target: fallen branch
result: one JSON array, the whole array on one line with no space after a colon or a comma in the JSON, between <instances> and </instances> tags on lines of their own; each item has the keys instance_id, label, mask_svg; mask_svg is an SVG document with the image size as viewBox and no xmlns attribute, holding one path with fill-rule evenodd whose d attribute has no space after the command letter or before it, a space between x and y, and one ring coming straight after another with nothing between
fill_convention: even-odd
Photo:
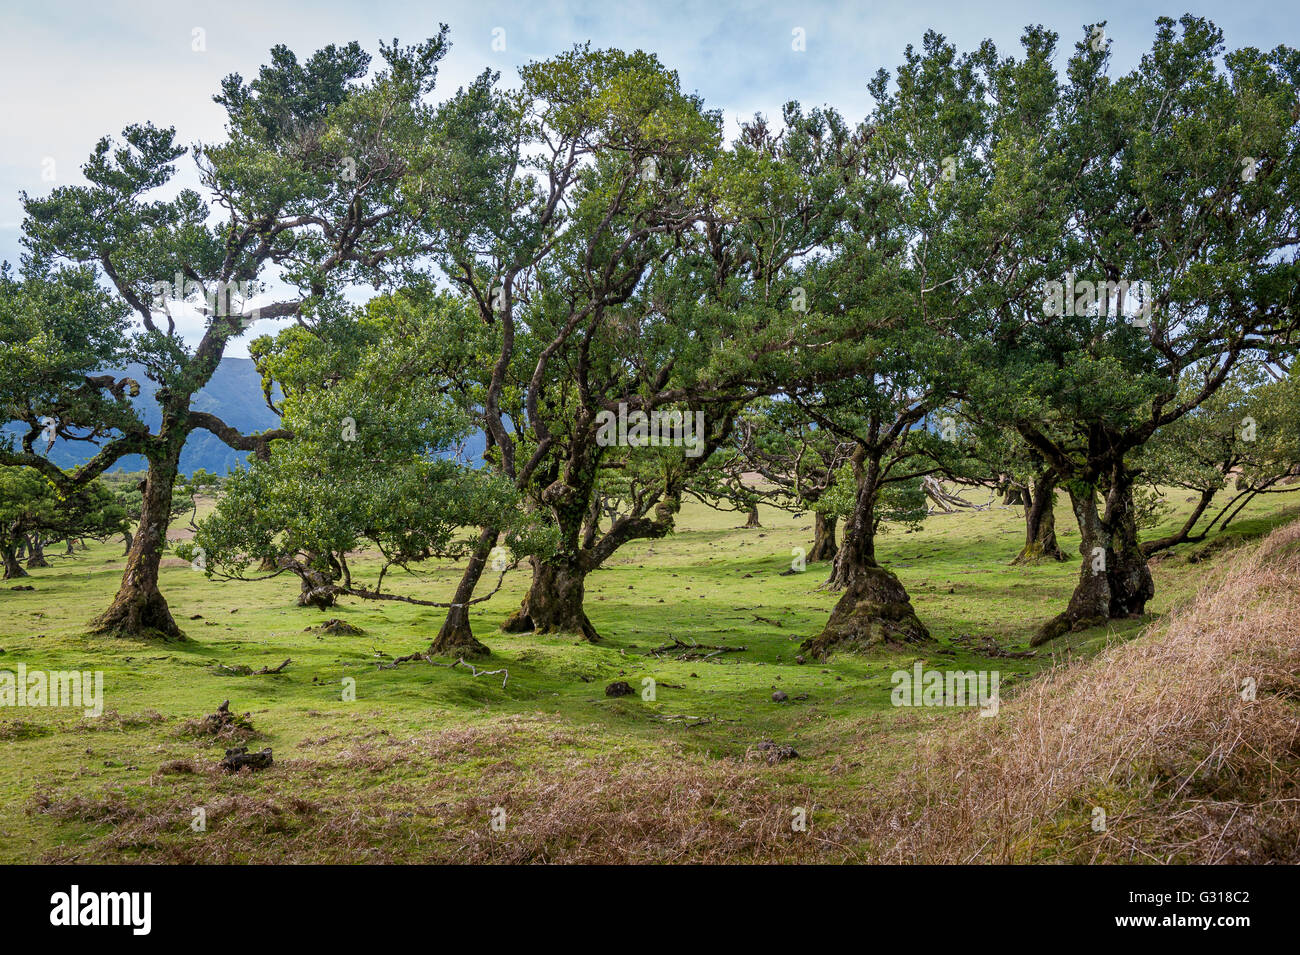
<instances>
[{"instance_id":1,"label":"fallen branch","mask_svg":"<svg viewBox=\"0 0 1300 955\"><path fill-rule=\"evenodd\" d=\"M674 715L656 715L656 719L671 723L680 723L688 727L692 727L714 723L737 723L741 720L715 717L699 717L683 714Z\"/></svg>"},{"instance_id":2,"label":"fallen branch","mask_svg":"<svg viewBox=\"0 0 1300 955\"><path fill-rule=\"evenodd\" d=\"M289 657L275 668L264 667L259 670L254 670L246 665L228 665L220 663L215 663L215 668L230 675L238 676L263 675L279 673L293 661Z\"/></svg>"},{"instance_id":3,"label":"fallen branch","mask_svg":"<svg viewBox=\"0 0 1300 955\"><path fill-rule=\"evenodd\" d=\"M734 647L718 645L701 645L693 641L689 643L684 642L678 638L673 638L673 642L650 650L652 654L657 656L672 651L681 650L676 659L681 661L705 660L724 653L745 651L747 647L742 646ZM706 654L702 651L711 651Z\"/></svg>"},{"instance_id":4,"label":"fallen branch","mask_svg":"<svg viewBox=\"0 0 1300 955\"><path fill-rule=\"evenodd\" d=\"M431 665L445 667L452 669L459 667L464 667L470 670L474 677L500 674L505 674L502 684L503 690L507 684L509 676L507 668L492 670L479 671L471 664L460 658L454 663L445 664L434 662L428 653L417 652L401 657L396 658L389 664L378 664L379 669L394 669L399 664L422 659Z\"/></svg>"},{"instance_id":5,"label":"fallen branch","mask_svg":"<svg viewBox=\"0 0 1300 955\"><path fill-rule=\"evenodd\" d=\"M479 671L471 664L466 662L463 658L459 658L455 664L451 664L445 665L451 668L455 668L459 666L463 666L469 669L473 676L488 675L505 674L502 684L503 690L509 678L508 669L504 668L487 671Z\"/></svg>"}]
</instances>

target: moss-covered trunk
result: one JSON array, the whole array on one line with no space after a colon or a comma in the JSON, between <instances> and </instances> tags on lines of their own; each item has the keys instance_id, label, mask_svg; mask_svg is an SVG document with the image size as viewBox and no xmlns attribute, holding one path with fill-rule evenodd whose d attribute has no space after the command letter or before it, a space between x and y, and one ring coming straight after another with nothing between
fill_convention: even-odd
<instances>
[{"instance_id":1,"label":"moss-covered trunk","mask_svg":"<svg viewBox=\"0 0 1300 955\"><path fill-rule=\"evenodd\" d=\"M585 614L584 605L586 572L578 559L566 559L560 554L542 559L532 558L533 575L529 590L520 609L510 616L502 628L508 632L569 633L578 634L590 641L597 642L600 638Z\"/></svg>"},{"instance_id":2,"label":"moss-covered trunk","mask_svg":"<svg viewBox=\"0 0 1300 955\"><path fill-rule=\"evenodd\" d=\"M844 539L836 558L829 586L844 591L821 633L805 641L801 649L817 658L824 658L837 649L861 650L884 644L913 644L929 641L929 633L916 616L905 588L897 577L877 563L874 550L876 524L875 507L880 488L880 463L878 457L859 455L855 460L855 477L857 484L854 509L848 520Z\"/></svg>"},{"instance_id":3,"label":"moss-covered trunk","mask_svg":"<svg viewBox=\"0 0 1300 955\"><path fill-rule=\"evenodd\" d=\"M1070 631L1099 625L1111 619L1141 615L1154 592L1154 583L1139 543L1130 475L1116 467L1106 496L1104 510L1099 512L1095 487L1082 482L1072 482L1067 486L1081 534L1080 552L1082 560L1079 578L1066 610L1043 625L1031 640L1031 645L1039 645Z\"/></svg>"},{"instance_id":4,"label":"moss-covered trunk","mask_svg":"<svg viewBox=\"0 0 1300 955\"><path fill-rule=\"evenodd\" d=\"M1011 564L1031 564L1046 560L1065 561L1069 557L1061 550L1056 536L1054 511L1058 478L1050 471L1040 476L1033 485L1029 498L1025 505L1026 534L1024 547Z\"/></svg>"},{"instance_id":5,"label":"moss-covered trunk","mask_svg":"<svg viewBox=\"0 0 1300 955\"><path fill-rule=\"evenodd\" d=\"M175 622L159 589L159 569L171 515L171 502L183 436L150 455L139 525L128 554L122 581L111 605L89 624L93 632L112 635L172 638L183 638L182 632Z\"/></svg>"}]
</instances>

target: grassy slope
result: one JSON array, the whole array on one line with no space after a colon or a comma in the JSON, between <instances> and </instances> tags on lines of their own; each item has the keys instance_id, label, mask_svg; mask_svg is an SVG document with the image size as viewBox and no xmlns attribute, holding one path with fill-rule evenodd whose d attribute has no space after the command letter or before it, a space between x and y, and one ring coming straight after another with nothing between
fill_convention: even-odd
<instances>
[{"instance_id":1,"label":"grassy slope","mask_svg":"<svg viewBox=\"0 0 1300 955\"><path fill-rule=\"evenodd\" d=\"M481 668L509 668L509 680L418 663L381 670L384 661L425 647L441 619L435 609L354 601L327 614L294 607L296 585L286 578L238 584L209 581L176 560L164 573L164 591L191 640L167 645L88 639L80 628L114 591L121 569L120 544L106 543L26 579L36 591L0 590L0 668L103 669L107 715L97 721L59 709L0 710L0 861L668 860L846 858L865 850L821 837L849 815L858 795L881 786L909 764L918 734L969 712L891 708L889 674L919 658L907 653L798 665L796 644L819 629L836 597L818 589L826 565L784 578L793 546L809 546L812 519L763 510L764 529L741 530L742 517L688 505L672 538L627 547L589 581L587 612L605 641L596 646L494 631L523 594L525 570L513 571L501 593L476 609L475 630L495 653ZM1023 534L1019 508L936 516L919 533L886 533L881 556L900 575L943 650L925 658L932 667L1001 670L1004 693L1067 653L1089 653L1144 626L1140 620L1068 636L1029 659L989 658L967 644L970 637L991 637L1004 648L1023 648L1035 625L1064 607L1078 564L1008 567ZM253 747L273 746L277 765L264 773L227 776L214 769L227 742L186 734L185 721L211 712L225 698L254 724ZM1190 597L1204 580L1206 565L1176 557L1156 564L1156 616ZM1297 516L1283 496L1256 501L1232 527L1247 538ZM747 648L701 663L656 659L647 651L672 638ZM433 599L447 599L458 570L450 565L401 587ZM605 684L623 678L639 690L646 675L659 681L657 702L603 696ZM794 745L801 757L772 767L748 757L764 738ZM361 636L321 636L303 629L333 615L367 631ZM275 666L288 656L294 661L282 674L240 677L216 672L213 665ZM1057 515L1064 547L1077 549L1077 533L1064 506ZM790 831L796 805L812 814L809 833ZM190 831L191 810L202 805L209 815L206 833ZM1172 529L1189 506L1177 495L1177 508L1153 534ZM505 831L491 831L488 814L498 805L507 811ZM676 715L716 718L698 727L664 720ZM356 678L356 702L340 700L344 677ZM787 691L789 703L770 702L774 689Z\"/></svg>"}]
</instances>

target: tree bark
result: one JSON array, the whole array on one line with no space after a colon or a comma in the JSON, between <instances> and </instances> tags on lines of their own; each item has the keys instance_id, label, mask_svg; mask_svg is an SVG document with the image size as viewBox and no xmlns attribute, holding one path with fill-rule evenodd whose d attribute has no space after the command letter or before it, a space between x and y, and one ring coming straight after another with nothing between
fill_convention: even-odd
<instances>
[{"instance_id":1,"label":"tree bark","mask_svg":"<svg viewBox=\"0 0 1300 955\"><path fill-rule=\"evenodd\" d=\"M39 534L30 534L28 540L28 551L29 555L26 563L27 569L45 568L50 566L44 555L44 543Z\"/></svg>"},{"instance_id":2,"label":"tree bark","mask_svg":"<svg viewBox=\"0 0 1300 955\"><path fill-rule=\"evenodd\" d=\"M0 553L3 557L3 579L7 580L30 576L19 561L17 555L17 546L11 542L0 543Z\"/></svg>"},{"instance_id":3,"label":"tree bark","mask_svg":"<svg viewBox=\"0 0 1300 955\"><path fill-rule=\"evenodd\" d=\"M184 635L173 619L158 585L160 562L171 517L171 502L184 435L179 440L173 439L164 450L150 457L148 472L144 483L142 506L138 530L134 536L119 589L111 605L90 623L91 632L113 636L154 637L183 639Z\"/></svg>"},{"instance_id":4,"label":"tree bark","mask_svg":"<svg viewBox=\"0 0 1300 955\"><path fill-rule=\"evenodd\" d=\"M1069 558L1060 548L1055 532L1054 508L1058 479L1054 472L1048 471L1035 481L1025 508L1026 538L1021 552L1010 562L1014 565L1036 563L1046 560L1065 561Z\"/></svg>"},{"instance_id":5,"label":"tree bark","mask_svg":"<svg viewBox=\"0 0 1300 955\"><path fill-rule=\"evenodd\" d=\"M1154 584L1138 540L1130 476L1117 466L1106 496L1104 511L1099 514L1095 489L1091 485L1073 482L1068 488L1081 535L1080 550L1082 561L1079 579L1066 610L1043 625L1030 641L1035 647L1072 630L1081 630L1114 619L1141 615L1154 592Z\"/></svg>"},{"instance_id":6,"label":"tree bark","mask_svg":"<svg viewBox=\"0 0 1300 955\"><path fill-rule=\"evenodd\" d=\"M757 503L752 503L749 507L747 513L747 519L744 527L749 528L757 528L761 527L760 517Z\"/></svg>"},{"instance_id":7,"label":"tree bark","mask_svg":"<svg viewBox=\"0 0 1300 955\"><path fill-rule=\"evenodd\" d=\"M480 656L490 654L490 649L474 637L469 620L469 603L497 539L498 532L497 528L483 528L468 565L459 583L446 617L429 650L432 655L453 655Z\"/></svg>"},{"instance_id":8,"label":"tree bark","mask_svg":"<svg viewBox=\"0 0 1300 955\"><path fill-rule=\"evenodd\" d=\"M587 617L583 605L584 600L586 571L578 559L567 559L563 554L544 558L531 557L533 572L531 584L520 609L510 616L503 626L505 632L576 633L593 643L600 639Z\"/></svg>"},{"instance_id":9,"label":"tree bark","mask_svg":"<svg viewBox=\"0 0 1300 955\"><path fill-rule=\"evenodd\" d=\"M905 588L895 575L878 564L874 554L875 517L874 508L879 491L880 460L860 454L855 456L854 468L857 485L854 510L848 521L844 541L836 557L829 586L844 591L820 634L803 642L801 649L815 658L824 659L837 649L864 650L884 645L901 645L927 642L930 638L928 631L915 615Z\"/></svg>"},{"instance_id":10,"label":"tree bark","mask_svg":"<svg viewBox=\"0 0 1300 955\"><path fill-rule=\"evenodd\" d=\"M827 517L820 512L815 512L814 539L813 547L808 556L809 561L817 562L833 560L838 552L839 548L836 537L838 518L834 516Z\"/></svg>"},{"instance_id":11,"label":"tree bark","mask_svg":"<svg viewBox=\"0 0 1300 955\"><path fill-rule=\"evenodd\" d=\"M129 554L133 544L133 536L130 530L124 530L123 532L125 549L124 550L124 555ZM72 543L70 539L68 542L68 553L72 553Z\"/></svg>"}]
</instances>

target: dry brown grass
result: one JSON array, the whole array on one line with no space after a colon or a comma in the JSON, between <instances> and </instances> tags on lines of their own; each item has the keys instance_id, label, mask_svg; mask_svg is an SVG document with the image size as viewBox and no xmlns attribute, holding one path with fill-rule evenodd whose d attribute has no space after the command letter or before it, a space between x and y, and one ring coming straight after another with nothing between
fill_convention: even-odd
<instances>
[{"instance_id":1,"label":"dry brown grass","mask_svg":"<svg viewBox=\"0 0 1300 955\"><path fill-rule=\"evenodd\" d=\"M881 861L963 862L967 861L1300 862L1300 713L1295 705L1300 661L1300 523L1277 530L1260 547L1235 553L1197 597L1139 639L1036 679L994 719L974 719L962 735L928 734L911 773L871 811L871 828L889 835L874 839ZM1107 813L1105 832L1093 832L1091 816L1098 805ZM1256 699L1244 701L1241 688L1248 677L1256 681Z\"/></svg>"}]
</instances>

